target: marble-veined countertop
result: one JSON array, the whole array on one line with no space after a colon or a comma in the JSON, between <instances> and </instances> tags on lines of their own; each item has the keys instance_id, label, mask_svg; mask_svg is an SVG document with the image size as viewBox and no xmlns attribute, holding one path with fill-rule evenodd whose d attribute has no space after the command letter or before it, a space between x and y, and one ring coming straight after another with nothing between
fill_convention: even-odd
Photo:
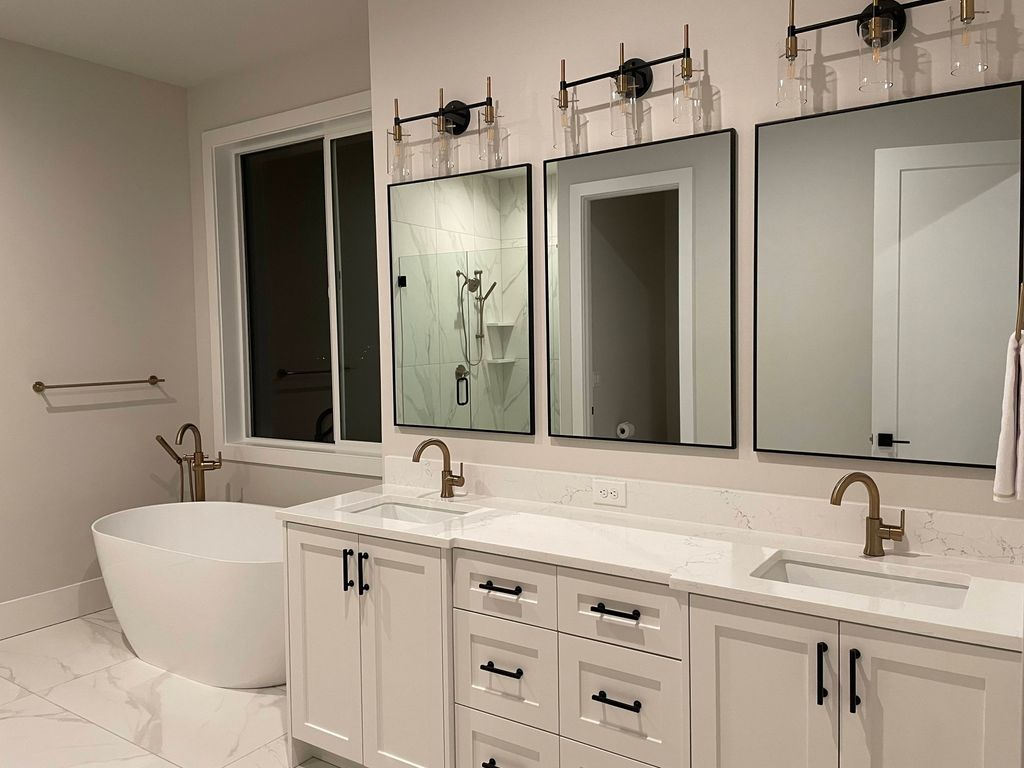
<instances>
[{"instance_id":1,"label":"marble-veined countertop","mask_svg":"<svg viewBox=\"0 0 1024 768\"><path fill-rule=\"evenodd\" d=\"M466 494L442 501L437 492L407 486L383 485L280 510L278 517L287 522L446 548L462 548L666 584L681 591L986 646L1021 651L1024 632L1024 568L967 559L893 552L880 559L862 557L860 546L847 543L648 517L633 514ZM751 576L765 561L782 551L852 559L854 567L897 572L913 577L970 584L960 608L947 608L774 581ZM386 503L415 505L415 510L380 507Z\"/></svg>"}]
</instances>

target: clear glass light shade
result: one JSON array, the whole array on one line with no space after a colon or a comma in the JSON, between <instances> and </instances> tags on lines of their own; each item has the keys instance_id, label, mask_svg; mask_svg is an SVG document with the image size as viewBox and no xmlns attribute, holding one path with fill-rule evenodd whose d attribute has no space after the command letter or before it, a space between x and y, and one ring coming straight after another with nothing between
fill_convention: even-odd
<instances>
[{"instance_id":1,"label":"clear glass light shade","mask_svg":"<svg viewBox=\"0 0 1024 768\"><path fill-rule=\"evenodd\" d=\"M978 17L965 21L962 17L962 6L960 0L950 0L950 11L951 75L961 77L977 76L989 68L988 53L989 44L987 31L981 25ZM973 0L973 14L986 13L985 0Z\"/></svg>"},{"instance_id":2,"label":"clear glass light shade","mask_svg":"<svg viewBox=\"0 0 1024 768\"><path fill-rule=\"evenodd\" d=\"M441 177L459 174L459 140L449 131L439 131L435 129L431 143L432 169L434 176Z\"/></svg>"},{"instance_id":3,"label":"clear glass light shade","mask_svg":"<svg viewBox=\"0 0 1024 768\"><path fill-rule=\"evenodd\" d=\"M490 124L485 123L483 110L479 110L478 115L479 126L478 135L478 156L488 170L504 167L508 164L508 153L509 131L501 125L501 121L498 117Z\"/></svg>"},{"instance_id":4,"label":"clear glass light shade","mask_svg":"<svg viewBox=\"0 0 1024 768\"><path fill-rule=\"evenodd\" d=\"M860 68L859 91L873 93L888 91L893 85L893 53L894 27L892 18L880 16L862 21L858 28L863 42L860 55Z\"/></svg>"},{"instance_id":5,"label":"clear glass light shade","mask_svg":"<svg viewBox=\"0 0 1024 768\"><path fill-rule=\"evenodd\" d=\"M627 146L643 143L652 139L651 116L651 105L636 97L636 88L631 85L620 93L615 79L610 84L609 110L610 132L613 137L624 138Z\"/></svg>"},{"instance_id":6,"label":"clear glass light shade","mask_svg":"<svg viewBox=\"0 0 1024 768\"><path fill-rule=\"evenodd\" d=\"M806 50L798 50L795 58L791 60L786 56L786 43L784 40L780 47L777 60L777 97L776 106L781 107L799 106L806 103L808 96L808 83L807 54Z\"/></svg>"},{"instance_id":7,"label":"clear glass light shade","mask_svg":"<svg viewBox=\"0 0 1024 768\"><path fill-rule=\"evenodd\" d=\"M565 156L572 156L584 151L586 119L580 112L576 90L569 91L567 106L563 110L560 106L557 93L552 100L552 147Z\"/></svg>"},{"instance_id":8,"label":"clear glass light shade","mask_svg":"<svg viewBox=\"0 0 1024 768\"><path fill-rule=\"evenodd\" d=\"M402 141L397 142L388 133L388 173L394 184L412 180L413 176L413 153L410 145L409 136L405 134Z\"/></svg>"},{"instance_id":9,"label":"clear glass light shade","mask_svg":"<svg viewBox=\"0 0 1024 768\"><path fill-rule=\"evenodd\" d=\"M683 80L681 76L682 63L678 62L673 65L673 120L684 134L699 133L704 130L704 118L702 98L703 83L699 76L695 76L688 80Z\"/></svg>"}]
</instances>

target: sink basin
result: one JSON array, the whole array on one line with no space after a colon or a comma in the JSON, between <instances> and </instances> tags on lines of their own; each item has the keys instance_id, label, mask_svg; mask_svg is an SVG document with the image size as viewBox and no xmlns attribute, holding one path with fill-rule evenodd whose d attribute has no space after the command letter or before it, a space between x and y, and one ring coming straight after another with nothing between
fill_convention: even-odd
<instances>
[{"instance_id":1,"label":"sink basin","mask_svg":"<svg viewBox=\"0 0 1024 768\"><path fill-rule=\"evenodd\" d=\"M372 502L359 504L343 510L345 513L384 520L392 520L409 523L428 524L446 522L475 510L472 506L444 503L431 504L427 503L419 503L402 500L378 499Z\"/></svg>"},{"instance_id":2,"label":"sink basin","mask_svg":"<svg viewBox=\"0 0 1024 768\"><path fill-rule=\"evenodd\" d=\"M830 557L808 553L779 551L757 568L751 575L756 578L822 589L951 609L963 607L970 584L969 577L958 574L934 571L885 563L876 563L849 558Z\"/></svg>"}]
</instances>

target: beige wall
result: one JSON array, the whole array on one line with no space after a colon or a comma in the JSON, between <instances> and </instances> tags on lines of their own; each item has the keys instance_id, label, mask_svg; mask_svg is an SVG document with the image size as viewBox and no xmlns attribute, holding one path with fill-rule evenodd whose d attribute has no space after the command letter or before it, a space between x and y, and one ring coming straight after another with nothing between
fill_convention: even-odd
<instances>
[{"instance_id":1,"label":"beige wall","mask_svg":"<svg viewBox=\"0 0 1024 768\"><path fill-rule=\"evenodd\" d=\"M211 335L208 290L205 217L202 169L202 135L205 131L367 90L369 86L368 50L334 47L307 52L300 57L272 62L260 68L203 84L188 90L188 131L196 302L200 419L205 434L213 435L212 389L210 347ZM211 499L227 499L278 505L291 505L372 485L380 479L226 462L223 470L208 476L208 492Z\"/></svg>"},{"instance_id":2,"label":"beige wall","mask_svg":"<svg viewBox=\"0 0 1024 768\"><path fill-rule=\"evenodd\" d=\"M510 439L449 435L456 460L627 476L816 496L825 496L841 472L854 468L875 472L887 503L991 514L1012 514L1017 511L992 504L990 472L755 454L752 450L752 366L753 124L787 116L774 106L776 47L785 32L785 3L730 0L684 6L668 0L652 0L623 15L621 3L602 0L551 3L535 0L487 5L486 24L482 23L479 4L447 0L427 4L404 0L373 0L370 9L370 53L376 137L381 138L388 125L392 98L400 97L407 114L432 109L439 85L450 98L480 99L485 75L491 75L512 137L511 162L534 162L534 278L538 437ZM611 68L619 40L625 41L627 54L653 58L680 50L681 24L689 21L696 53L708 50L709 73L722 92L722 126L738 128L739 392L739 450L734 452L582 443L548 438L544 326L542 183L541 162L554 154L550 146L550 99L557 86L558 58L567 57L570 78ZM955 89L961 83L948 75L947 10L942 4L911 11L913 31L899 42L896 97ZM826 107L848 107L868 101L856 90L857 38L846 26L806 37L813 58L838 86L838 93L816 93L815 100ZM991 3L998 38L989 75L992 81L1021 78L1024 68L1015 25L1024 13L1024 0ZM377 194L381 308L388 307L385 147L382 141L377 146ZM384 453L408 455L425 431L392 428L390 364L384 361ZM655 72L654 139L671 136L671 103L663 91L668 81L667 66ZM823 0L798 6L801 24L850 13L850 0ZM592 113L590 149L613 147L603 111ZM599 106L607 100L608 86L599 82L580 91L587 104ZM437 59L438 40L454 41L451 56ZM382 348L390 348L389 318L382 312ZM794 202L807 193L795 178Z\"/></svg>"},{"instance_id":3,"label":"beige wall","mask_svg":"<svg viewBox=\"0 0 1024 768\"><path fill-rule=\"evenodd\" d=\"M196 413L195 325L189 223L185 93L182 89L0 39L0 305L4 310L0 329L0 388L5 436L0 445L0 602L99 577L89 524L105 514L133 506L177 500L177 469L152 438L158 431L167 435ZM158 390L147 386L34 394L29 385L38 378L52 383L146 377L153 372L168 379Z\"/></svg>"}]
</instances>

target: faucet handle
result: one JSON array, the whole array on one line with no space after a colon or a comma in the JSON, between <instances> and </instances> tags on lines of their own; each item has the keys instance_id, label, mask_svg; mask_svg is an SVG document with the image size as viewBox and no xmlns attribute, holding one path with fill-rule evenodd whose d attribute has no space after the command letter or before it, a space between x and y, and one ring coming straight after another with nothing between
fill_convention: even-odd
<instances>
[{"instance_id":1,"label":"faucet handle","mask_svg":"<svg viewBox=\"0 0 1024 768\"><path fill-rule=\"evenodd\" d=\"M905 534L905 509L901 509L900 514L900 521L899 525L889 525L883 523L880 527L882 537L898 542L903 541Z\"/></svg>"},{"instance_id":2,"label":"faucet handle","mask_svg":"<svg viewBox=\"0 0 1024 768\"><path fill-rule=\"evenodd\" d=\"M462 461L459 464L459 470L458 474L453 475L452 480L452 484L458 487L463 487L465 484L465 478L463 474L464 468L463 470L464 465Z\"/></svg>"}]
</instances>

